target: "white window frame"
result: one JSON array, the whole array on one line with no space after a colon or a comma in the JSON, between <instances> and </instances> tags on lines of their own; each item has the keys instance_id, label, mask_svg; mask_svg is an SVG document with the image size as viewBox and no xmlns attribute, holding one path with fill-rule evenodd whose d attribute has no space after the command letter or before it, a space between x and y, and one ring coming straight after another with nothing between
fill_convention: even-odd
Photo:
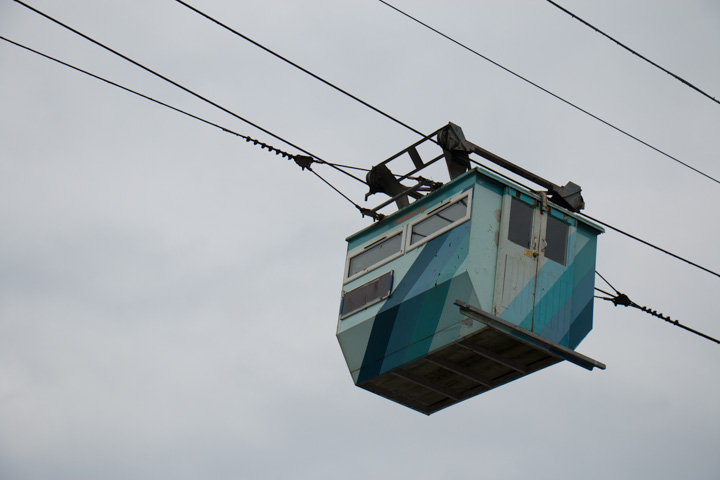
<instances>
[{"instance_id":1,"label":"white window frame","mask_svg":"<svg viewBox=\"0 0 720 480\"><path fill-rule=\"evenodd\" d=\"M356 251L351 255L347 255L344 273L345 280L342 284L346 284L378 268L403 255L406 250L406 229L404 225L403 227L390 231L380 238L372 240L363 246L356 249ZM399 234L401 235L400 244L400 250L394 254L372 265L367 268L356 273L348 277L348 274L350 266L350 261L354 258L380 243Z\"/></svg>"},{"instance_id":2,"label":"white window frame","mask_svg":"<svg viewBox=\"0 0 720 480\"><path fill-rule=\"evenodd\" d=\"M443 202L429 210L417 218L412 220L407 226L406 239L407 243L405 251L409 251L422 245L469 220L472 212L472 199L473 189L469 189ZM411 244L412 238L412 230L415 225L423 221L447 207L462 200L463 198L467 198L467 209L465 215L456 221L436 231L414 244Z\"/></svg>"}]
</instances>

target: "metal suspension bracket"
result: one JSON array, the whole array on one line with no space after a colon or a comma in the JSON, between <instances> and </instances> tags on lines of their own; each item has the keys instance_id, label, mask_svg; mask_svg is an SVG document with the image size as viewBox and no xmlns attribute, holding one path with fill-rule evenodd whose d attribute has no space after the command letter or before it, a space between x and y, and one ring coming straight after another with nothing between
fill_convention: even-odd
<instances>
[{"instance_id":1,"label":"metal suspension bracket","mask_svg":"<svg viewBox=\"0 0 720 480\"><path fill-rule=\"evenodd\" d=\"M547 189L553 202L571 211L576 212L582 210L585 206L581 193L581 187L571 181L561 187L535 174L516 165L501 157L466 140L461 128L453 123L450 123L438 133L438 141L444 149L460 148L464 151L470 151L530 181Z\"/></svg>"},{"instance_id":2,"label":"metal suspension bracket","mask_svg":"<svg viewBox=\"0 0 720 480\"><path fill-rule=\"evenodd\" d=\"M370 188L369 192L365 196L366 201L370 195L377 193L384 193L390 196L396 202L398 209L402 208L409 205L408 194L408 187L403 186L395 177L390 170L385 164L378 164L371 169L366 176L366 180Z\"/></svg>"},{"instance_id":3,"label":"metal suspension bracket","mask_svg":"<svg viewBox=\"0 0 720 480\"><path fill-rule=\"evenodd\" d=\"M299 155L295 155L291 157L299 167L300 166L302 170L309 169L311 169L311 165L316 161L311 157L309 156Z\"/></svg>"},{"instance_id":4,"label":"metal suspension bracket","mask_svg":"<svg viewBox=\"0 0 720 480\"><path fill-rule=\"evenodd\" d=\"M394 201L400 209L410 204L409 196L417 200L423 196L420 192L432 192L443 184L411 176L444 158L451 181L470 169L470 153L474 153L513 173L547 189L547 194L552 202L573 212L578 212L585 207L580 186L570 181L564 186L559 186L500 157L466 140L461 127L452 123L448 124L375 166L367 175L366 179L370 188L364 199L376 193L383 193L392 198L371 210L376 212ZM388 163L406 154L415 168L398 178L391 172ZM423 161L417 149L418 145L430 141L441 147L443 152L428 161ZM400 182L407 179L416 180L416 185L409 187Z\"/></svg>"},{"instance_id":5,"label":"metal suspension bracket","mask_svg":"<svg viewBox=\"0 0 720 480\"><path fill-rule=\"evenodd\" d=\"M437 136L438 143L442 147L448 170L451 180L461 175L470 169L470 164L469 153L473 151L470 143L465 140L462 130L459 126L450 123L440 131Z\"/></svg>"}]
</instances>

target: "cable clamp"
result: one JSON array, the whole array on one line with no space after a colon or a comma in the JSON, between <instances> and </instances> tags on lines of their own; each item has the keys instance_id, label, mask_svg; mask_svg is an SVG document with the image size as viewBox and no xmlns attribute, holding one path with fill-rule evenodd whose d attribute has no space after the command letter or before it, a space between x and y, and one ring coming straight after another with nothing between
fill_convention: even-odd
<instances>
[{"instance_id":1,"label":"cable clamp","mask_svg":"<svg viewBox=\"0 0 720 480\"><path fill-rule=\"evenodd\" d=\"M613 302L615 306L621 305L624 306L631 306L634 304L633 303L626 294L620 293L618 295L612 298L612 302Z\"/></svg>"},{"instance_id":2,"label":"cable clamp","mask_svg":"<svg viewBox=\"0 0 720 480\"><path fill-rule=\"evenodd\" d=\"M298 166L300 166L302 170L306 169L311 170L311 166L315 161L312 157L308 156L298 155L294 155L292 158Z\"/></svg>"}]
</instances>

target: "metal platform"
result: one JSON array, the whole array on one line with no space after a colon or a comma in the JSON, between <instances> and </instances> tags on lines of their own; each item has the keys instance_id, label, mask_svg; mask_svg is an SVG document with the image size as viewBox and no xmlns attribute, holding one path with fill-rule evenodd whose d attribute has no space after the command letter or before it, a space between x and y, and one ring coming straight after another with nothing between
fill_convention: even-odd
<instances>
[{"instance_id":1,"label":"metal platform","mask_svg":"<svg viewBox=\"0 0 720 480\"><path fill-rule=\"evenodd\" d=\"M480 322L486 327L445 347L366 382L359 386L367 390L428 415L482 393L565 360L590 370L596 367L602 369L607 368L604 364L544 338L463 302L456 301L461 313L470 319Z\"/></svg>"}]
</instances>

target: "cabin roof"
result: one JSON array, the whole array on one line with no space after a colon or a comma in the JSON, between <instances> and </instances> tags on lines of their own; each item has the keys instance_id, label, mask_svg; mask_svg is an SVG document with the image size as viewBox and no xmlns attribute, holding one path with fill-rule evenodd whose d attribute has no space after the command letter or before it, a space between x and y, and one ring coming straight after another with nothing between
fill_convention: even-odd
<instances>
[{"instance_id":1,"label":"cabin roof","mask_svg":"<svg viewBox=\"0 0 720 480\"><path fill-rule=\"evenodd\" d=\"M350 242L375 230L384 229L396 219L412 211L428 201L431 198L443 197L445 195L450 196L455 193L455 187L459 184L467 182L469 178L474 177L476 184L479 177L489 179L502 185L510 187L519 191L541 202L541 197L536 193L528 189L509 179L500 176L492 172L481 167L476 167L445 184L436 191L421 198L409 204L410 205L388 215L380 221L374 223L347 237L346 241ZM578 222L590 228L600 234L605 232L603 227L581 216L555 204L549 198L548 202L556 209L569 217L576 219Z\"/></svg>"}]
</instances>

